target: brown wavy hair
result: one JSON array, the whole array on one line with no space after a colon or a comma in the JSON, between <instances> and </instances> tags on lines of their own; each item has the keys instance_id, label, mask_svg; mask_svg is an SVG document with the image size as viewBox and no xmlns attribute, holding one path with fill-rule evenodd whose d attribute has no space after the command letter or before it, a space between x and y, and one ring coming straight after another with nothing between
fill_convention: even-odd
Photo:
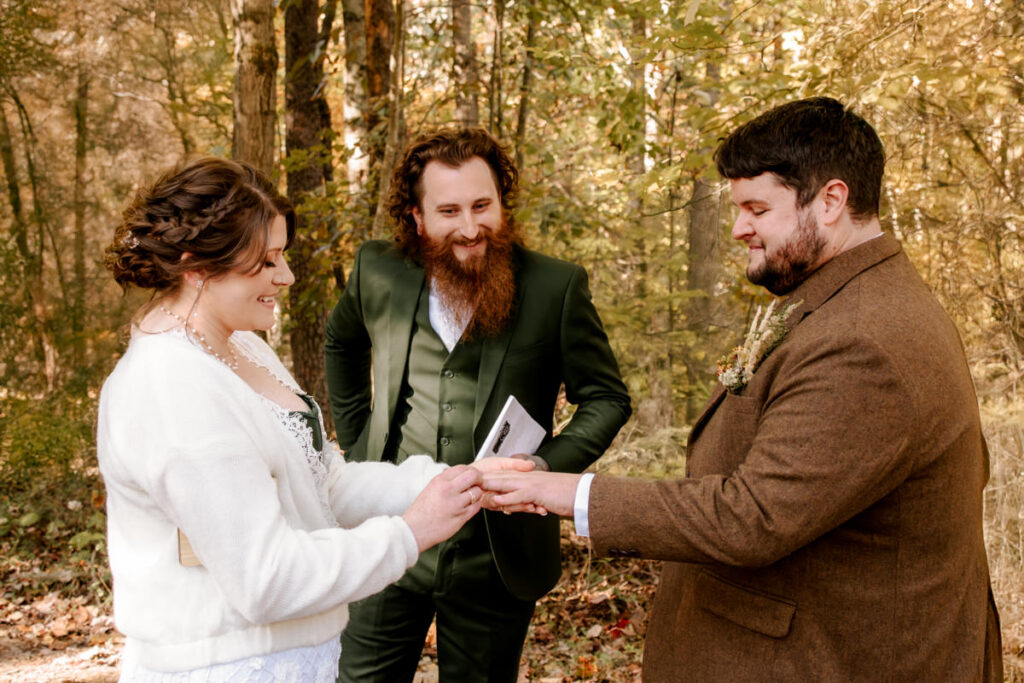
<instances>
[{"instance_id":1,"label":"brown wavy hair","mask_svg":"<svg viewBox=\"0 0 1024 683\"><path fill-rule=\"evenodd\" d=\"M499 193L505 229L511 234L516 234L514 214L518 197L518 172L506 148L482 127L464 128L440 128L420 135L408 145L400 162L393 170L391 183L386 202L386 208L394 223L394 238L399 249L407 256L419 259L421 251L413 209L419 207L422 199L422 175L429 162L438 161L450 167L458 167L474 157L482 158L491 169Z\"/></svg>"},{"instance_id":2,"label":"brown wavy hair","mask_svg":"<svg viewBox=\"0 0 1024 683\"><path fill-rule=\"evenodd\" d=\"M203 157L177 166L163 174L150 186L139 191L134 200L124 211L111 243L105 250L105 265L123 290L133 286L152 291L154 295L173 292L181 286L184 272L201 269L207 278L215 278L230 271L254 272L261 267L269 237L269 224L278 214L286 218L288 246L294 237L295 219L292 205L263 174L248 164L212 157Z\"/></svg>"}]
</instances>

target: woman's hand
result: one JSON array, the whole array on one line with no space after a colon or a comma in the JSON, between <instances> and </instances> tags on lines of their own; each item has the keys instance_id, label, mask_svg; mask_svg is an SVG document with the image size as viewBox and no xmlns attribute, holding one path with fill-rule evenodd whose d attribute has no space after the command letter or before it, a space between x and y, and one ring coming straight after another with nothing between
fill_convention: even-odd
<instances>
[{"instance_id":1,"label":"woman's hand","mask_svg":"<svg viewBox=\"0 0 1024 683\"><path fill-rule=\"evenodd\" d=\"M459 465L447 469L434 477L412 503L403 516L413 532L420 553L450 537L461 528L464 523L479 511L483 494L479 486L482 481L481 471L469 466Z\"/></svg>"}]
</instances>

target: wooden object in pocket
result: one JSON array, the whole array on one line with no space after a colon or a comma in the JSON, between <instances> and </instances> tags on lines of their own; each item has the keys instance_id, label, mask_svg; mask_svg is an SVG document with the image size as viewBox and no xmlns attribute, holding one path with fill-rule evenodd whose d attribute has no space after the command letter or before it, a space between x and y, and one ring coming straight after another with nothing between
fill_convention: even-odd
<instances>
[{"instance_id":1,"label":"wooden object in pocket","mask_svg":"<svg viewBox=\"0 0 1024 683\"><path fill-rule=\"evenodd\" d=\"M177 531L178 553L179 564L186 567L202 566L191 545L187 536L179 529Z\"/></svg>"}]
</instances>

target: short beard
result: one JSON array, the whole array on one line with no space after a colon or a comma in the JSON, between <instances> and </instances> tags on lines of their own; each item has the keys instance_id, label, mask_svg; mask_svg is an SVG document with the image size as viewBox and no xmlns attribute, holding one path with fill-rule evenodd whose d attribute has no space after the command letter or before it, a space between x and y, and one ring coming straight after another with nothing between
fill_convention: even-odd
<instances>
[{"instance_id":1,"label":"short beard","mask_svg":"<svg viewBox=\"0 0 1024 683\"><path fill-rule=\"evenodd\" d=\"M452 234L440 242L421 237L421 255L429 284L438 297L448 317L458 326L465 324L462 340L468 342L483 338L494 338L506 328L512 316L516 297L516 288L512 246L521 242L513 227L507 225L497 233L483 229L482 234L487 243L485 254L461 263L455 255L452 246L463 240Z\"/></svg>"},{"instance_id":2,"label":"short beard","mask_svg":"<svg viewBox=\"0 0 1024 683\"><path fill-rule=\"evenodd\" d=\"M747 275L750 282L764 287L775 295L784 295L791 291L817 269L821 255L827 243L818 230L818 224L810 211L798 211L797 230L775 253L771 254L764 248L764 262L758 268L748 267Z\"/></svg>"}]
</instances>

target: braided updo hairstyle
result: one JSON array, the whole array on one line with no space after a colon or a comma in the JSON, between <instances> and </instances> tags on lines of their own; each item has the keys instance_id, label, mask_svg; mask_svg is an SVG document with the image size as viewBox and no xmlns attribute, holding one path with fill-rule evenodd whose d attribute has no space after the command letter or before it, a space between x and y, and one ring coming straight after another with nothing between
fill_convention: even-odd
<instances>
[{"instance_id":1,"label":"braided updo hairstyle","mask_svg":"<svg viewBox=\"0 0 1024 683\"><path fill-rule=\"evenodd\" d=\"M247 164L214 157L204 157L180 165L162 175L151 187L141 190L125 210L112 242L105 250L105 265L125 291L130 285L149 290L156 296L176 291L181 286L183 274L193 270L201 270L206 278L215 278L230 271L252 272L260 268L269 238L269 225L276 215L284 216L287 227L287 244L291 244L295 227L294 209L288 199L282 196L265 176Z\"/></svg>"}]
</instances>

